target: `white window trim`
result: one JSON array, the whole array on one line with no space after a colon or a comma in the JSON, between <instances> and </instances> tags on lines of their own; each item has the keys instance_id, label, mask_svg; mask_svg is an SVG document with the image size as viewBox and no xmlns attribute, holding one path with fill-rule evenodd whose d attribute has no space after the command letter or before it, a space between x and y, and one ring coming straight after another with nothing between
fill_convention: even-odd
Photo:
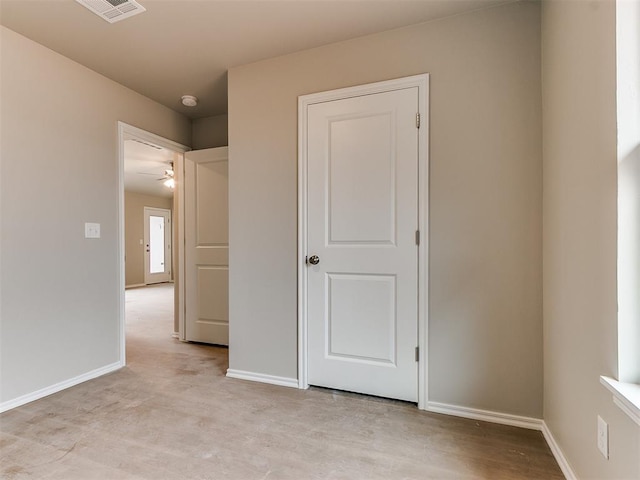
<instances>
[{"instance_id":1,"label":"white window trim","mask_svg":"<svg viewBox=\"0 0 640 480\"><path fill-rule=\"evenodd\" d=\"M640 322L640 301L637 296L640 279L637 260L637 249L640 236L637 213L638 206L637 173L625 166L640 143L640 91L638 87L640 78L640 66L637 62L639 50L636 33L639 26L640 1L616 0L616 75L618 182L618 260L617 265L618 273L617 284L618 306L618 357L617 380L606 376L601 376L600 381L613 395L613 402L640 427L640 341L638 337Z\"/></svg>"},{"instance_id":2,"label":"white window trim","mask_svg":"<svg viewBox=\"0 0 640 480\"><path fill-rule=\"evenodd\" d=\"M639 426L640 426L640 385L631 383L621 382L606 376L601 376L600 381L613 395L613 402Z\"/></svg>"}]
</instances>

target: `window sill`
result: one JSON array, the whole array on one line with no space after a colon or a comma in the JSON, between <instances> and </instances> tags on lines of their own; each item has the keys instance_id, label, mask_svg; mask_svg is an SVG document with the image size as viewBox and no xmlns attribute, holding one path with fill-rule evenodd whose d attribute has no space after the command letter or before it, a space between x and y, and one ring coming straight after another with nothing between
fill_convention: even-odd
<instances>
[{"instance_id":1,"label":"window sill","mask_svg":"<svg viewBox=\"0 0 640 480\"><path fill-rule=\"evenodd\" d=\"M600 381L613 395L613 402L635 422L636 424L640 426L640 385L629 383L620 382L609 377L601 376Z\"/></svg>"}]
</instances>

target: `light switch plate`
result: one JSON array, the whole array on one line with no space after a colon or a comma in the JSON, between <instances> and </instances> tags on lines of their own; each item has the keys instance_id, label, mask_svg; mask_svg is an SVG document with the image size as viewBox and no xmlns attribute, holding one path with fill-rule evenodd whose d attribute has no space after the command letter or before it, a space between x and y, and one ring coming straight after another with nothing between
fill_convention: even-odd
<instances>
[{"instance_id":1,"label":"light switch plate","mask_svg":"<svg viewBox=\"0 0 640 480\"><path fill-rule=\"evenodd\" d=\"M85 223L85 238L100 238L100 224L98 223Z\"/></svg>"}]
</instances>

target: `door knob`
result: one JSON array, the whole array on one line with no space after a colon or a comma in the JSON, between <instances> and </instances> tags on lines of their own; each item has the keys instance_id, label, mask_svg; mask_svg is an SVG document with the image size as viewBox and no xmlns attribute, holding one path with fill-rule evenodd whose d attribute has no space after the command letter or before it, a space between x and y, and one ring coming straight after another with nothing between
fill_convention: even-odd
<instances>
[{"instance_id":1,"label":"door knob","mask_svg":"<svg viewBox=\"0 0 640 480\"><path fill-rule=\"evenodd\" d=\"M308 263L312 265L316 265L318 264L320 260L318 256L316 255L314 255L308 258Z\"/></svg>"}]
</instances>

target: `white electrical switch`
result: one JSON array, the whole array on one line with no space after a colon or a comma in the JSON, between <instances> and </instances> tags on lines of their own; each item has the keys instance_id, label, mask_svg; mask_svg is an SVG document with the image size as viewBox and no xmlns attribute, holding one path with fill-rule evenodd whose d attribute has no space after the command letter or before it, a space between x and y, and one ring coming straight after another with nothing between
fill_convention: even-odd
<instances>
[{"instance_id":1,"label":"white electrical switch","mask_svg":"<svg viewBox=\"0 0 640 480\"><path fill-rule=\"evenodd\" d=\"M98 223L85 223L85 238L100 238L100 224Z\"/></svg>"}]
</instances>

